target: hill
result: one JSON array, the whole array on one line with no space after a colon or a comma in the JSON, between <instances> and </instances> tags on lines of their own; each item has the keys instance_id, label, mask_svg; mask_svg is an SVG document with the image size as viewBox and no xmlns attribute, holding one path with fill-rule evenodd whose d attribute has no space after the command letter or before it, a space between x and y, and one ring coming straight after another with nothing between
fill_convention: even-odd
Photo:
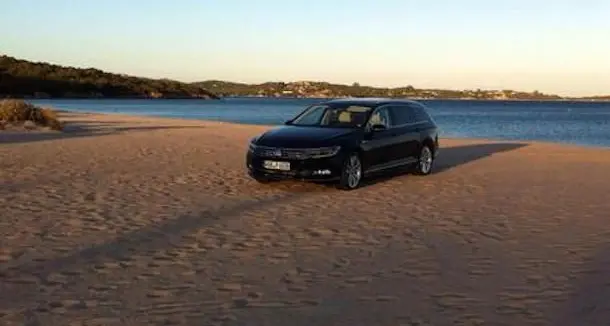
<instances>
[{"instance_id":1,"label":"hill","mask_svg":"<svg viewBox=\"0 0 610 326\"><path fill-rule=\"evenodd\" d=\"M77 68L41 62L28 61L0 54L0 97L25 98L191 98L217 99L223 97L238 96L315 98L356 97L406 97L416 99L469 99L492 100L575 100L608 101L610 96L576 97L567 98L552 94L545 94L537 91L529 92L506 90L479 90L418 89L412 86L390 88L366 86L355 83L348 85L317 81L269 82L258 84L251 84L217 80L208 80L200 82L188 83L166 79L154 79L106 72L93 68Z\"/></svg>"},{"instance_id":2,"label":"hill","mask_svg":"<svg viewBox=\"0 0 610 326\"><path fill-rule=\"evenodd\" d=\"M217 98L214 94L196 85L165 79L153 79L110 73L91 68L86 69L63 66L41 62L33 62L2 55L0 59L0 97L32 98Z\"/></svg>"},{"instance_id":3,"label":"hill","mask_svg":"<svg viewBox=\"0 0 610 326\"><path fill-rule=\"evenodd\" d=\"M366 86L355 83L351 85L335 84L326 82L304 81L287 83L283 82L270 82L259 84L251 84L239 83L216 80L201 81L194 84L221 96L254 96L277 97L342 97L346 96L363 97L404 97L424 99L462 99L513 100L550 100L563 99L559 96L546 94L536 91L530 93L510 90L456 90L434 89L417 89L412 86L389 88Z\"/></svg>"}]
</instances>

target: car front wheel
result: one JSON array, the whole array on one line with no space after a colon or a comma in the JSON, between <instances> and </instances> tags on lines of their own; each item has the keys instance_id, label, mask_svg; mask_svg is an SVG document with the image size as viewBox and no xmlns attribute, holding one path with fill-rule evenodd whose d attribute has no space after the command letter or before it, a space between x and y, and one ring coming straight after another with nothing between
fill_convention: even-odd
<instances>
[{"instance_id":1,"label":"car front wheel","mask_svg":"<svg viewBox=\"0 0 610 326\"><path fill-rule=\"evenodd\" d=\"M351 153L347 158L344 163L341 173L339 184L339 188L346 190L351 190L355 189L359 187L362 179L362 164L359 155L356 153Z\"/></svg>"},{"instance_id":2,"label":"car front wheel","mask_svg":"<svg viewBox=\"0 0 610 326\"><path fill-rule=\"evenodd\" d=\"M420 151L419 157L415 167L415 174L420 175L427 175L431 173L434 161L434 157L432 151L428 145L423 145Z\"/></svg>"}]
</instances>

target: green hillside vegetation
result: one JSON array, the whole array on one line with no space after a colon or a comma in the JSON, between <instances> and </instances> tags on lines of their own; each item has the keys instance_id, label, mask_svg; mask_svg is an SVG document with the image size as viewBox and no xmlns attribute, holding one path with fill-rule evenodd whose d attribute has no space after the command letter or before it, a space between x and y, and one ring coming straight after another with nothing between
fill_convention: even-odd
<instances>
[{"instance_id":1,"label":"green hillside vegetation","mask_svg":"<svg viewBox=\"0 0 610 326\"><path fill-rule=\"evenodd\" d=\"M69 67L46 63L22 60L7 56L0 56L0 97L27 98L215 98L214 94L196 85L165 79L151 79L111 73L92 68L88 69Z\"/></svg>"},{"instance_id":2,"label":"green hillside vegetation","mask_svg":"<svg viewBox=\"0 0 610 326\"><path fill-rule=\"evenodd\" d=\"M536 91L530 93L508 90L456 90L434 89L417 89L412 86L389 88L366 86L355 83L349 85L324 82L307 81L284 83L286 82L270 82L259 84L248 84L214 80L193 83L220 96L253 96L276 97L342 97L346 96L361 97L403 97L425 99L490 99L506 100L510 99L527 100L534 99L538 100L561 99L558 95L546 94Z\"/></svg>"},{"instance_id":3,"label":"green hillside vegetation","mask_svg":"<svg viewBox=\"0 0 610 326\"><path fill-rule=\"evenodd\" d=\"M106 72L93 68L79 68L63 66L48 63L23 60L0 54L0 98L159 98L172 99L176 98L215 99L222 97L243 96L268 97L318 98L355 97L384 97L426 99L464 99L499 100L610 100L610 96L601 96L577 98L568 98L536 91L530 92L507 90L480 90L419 89L410 85L392 88L367 86L356 83L348 85L317 81L277 82L269 82L258 84L251 84L217 80L188 83L166 79L153 79Z\"/></svg>"},{"instance_id":4,"label":"green hillside vegetation","mask_svg":"<svg viewBox=\"0 0 610 326\"><path fill-rule=\"evenodd\" d=\"M598 101L609 101L610 99L610 95L608 96L595 96L583 97L583 99Z\"/></svg>"}]
</instances>

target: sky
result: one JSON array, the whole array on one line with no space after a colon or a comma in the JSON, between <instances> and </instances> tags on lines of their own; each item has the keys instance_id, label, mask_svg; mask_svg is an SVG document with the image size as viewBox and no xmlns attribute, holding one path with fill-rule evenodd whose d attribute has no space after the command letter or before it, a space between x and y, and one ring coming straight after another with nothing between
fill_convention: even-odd
<instances>
[{"instance_id":1,"label":"sky","mask_svg":"<svg viewBox=\"0 0 610 326\"><path fill-rule=\"evenodd\" d=\"M610 1L606 0L459 0L210 0L106 0L102 1L64 0L0 0L0 53L24 59L81 67L93 67L112 72L157 78L169 78L188 82L214 79L253 83L276 81L316 80L343 83L393 87L410 85L419 88L535 90L568 96L610 94Z\"/></svg>"}]
</instances>

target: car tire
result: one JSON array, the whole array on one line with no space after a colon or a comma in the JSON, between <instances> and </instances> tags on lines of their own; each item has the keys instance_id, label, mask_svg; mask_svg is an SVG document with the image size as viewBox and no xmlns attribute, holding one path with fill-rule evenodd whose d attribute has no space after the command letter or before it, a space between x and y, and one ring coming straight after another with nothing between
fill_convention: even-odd
<instances>
[{"instance_id":1,"label":"car tire","mask_svg":"<svg viewBox=\"0 0 610 326\"><path fill-rule=\"evenodd\" d=\"M432 150L429 145L423 145L421 147L417 162L414 167L414 174L422 176L429 175L432 171L434 164L434 154Z\"/></svg>"},{"instance_id":2,"label":"car tire","mask_svg":"<svg viewBox=\"0 0 610 326\"><path fill-rule=\"evenodd\" d=\"M343 164L339 181L338 188L344 190L353 190L358 188L361 184L362 179L363 175L362 170L362 163L360 157L357 152L352 154L348 155Z\"/></svg>"}]
</instances>

